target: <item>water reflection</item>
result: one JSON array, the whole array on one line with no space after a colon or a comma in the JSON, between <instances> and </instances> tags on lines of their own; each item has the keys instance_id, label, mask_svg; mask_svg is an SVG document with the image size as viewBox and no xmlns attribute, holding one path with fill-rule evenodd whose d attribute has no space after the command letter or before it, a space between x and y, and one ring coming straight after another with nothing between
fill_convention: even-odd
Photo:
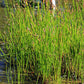
<instances>
[{"instance_id":1,"label":"water reflection","mask_svg":"<svg viewBox=\"0 0 84 84\"><path fill-rule=\"evenodd\" d=\"M4 81L6 82L7 81L6 72L6 65L4 61L2 61L4 60L0 61L0 83L1 84L1 82L5 82Z\"/></svg>"}]
</instances>

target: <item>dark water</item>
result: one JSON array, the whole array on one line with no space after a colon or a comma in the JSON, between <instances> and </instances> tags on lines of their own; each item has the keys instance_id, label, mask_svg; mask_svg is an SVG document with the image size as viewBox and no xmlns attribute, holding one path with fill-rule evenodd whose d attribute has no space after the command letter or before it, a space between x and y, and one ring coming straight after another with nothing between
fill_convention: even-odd
<instances>
[{"instance_id":1,"label":"dark water","mask_svg":"<svg viewBox=\"0 0 84 84\"><path fill-rule=\"evenodd\" d=\"M0 84L6 84L7 83L7 79L6 70L6 65L7 67L6 61L1 55L4 55L2 54L4 53L0 52Z\"/></svg>"},{"instance_id":2,"label":"dark water","mask_svg":"<svg viewBox=\"0 0 84 84\"><path fill-rule=\"evenodd\" d=\"M6 80L7 82L6 71L6 67L5 69L6 65L5 63L2 59L0 62L0 84L3 82L5 82L5 84L7 83Z\"/></svg>"},{"instance_id":3,"label":"dark water","mask_svg":"<svg viewBox=\"0 0 84 84\"><path fill-rule=\"evenodd\" d=\"M7 80L6 71L6 62L4 58L2 57L1 56L2 55L4 54L1 52L0 53L0 80L0 84L7 84ZM3 33L4 29L5 21L6 19L4 13L5 13L4 9L5 3L4 5L4 1L0 0L0 31L2 31ZM0 39L0 49L2 44L1 40ZM3 6L2 4L3 2ZM1 7L2 6L4 7Z\"/></svg>"}]
</instances>

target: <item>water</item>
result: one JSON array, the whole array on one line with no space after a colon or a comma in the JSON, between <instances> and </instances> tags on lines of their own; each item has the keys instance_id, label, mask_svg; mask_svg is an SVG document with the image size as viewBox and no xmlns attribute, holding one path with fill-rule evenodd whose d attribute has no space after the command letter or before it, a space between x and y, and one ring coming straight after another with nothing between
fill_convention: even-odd
<instances>
[{"instance_id":1,"label":"water","mask_svg":"<svg viewBox=\"0 0 84 84\"><path fill-rule=\"evenodd\" d=\"M0 84L7 84L7 75L6 75L6 60L3 57L0 56ZM6 5L4 4L4 0L2 1L2 0L0 0L0 31L4 32L4 27L5 27L4 25L5 25L6 18L4 14L5 14L4 7ZM0 40L0 49L2 44L3 45L3 43L1 42L1 40ZM2 52L0 52L0 55L3 55L3 53ZM3 3L3 4L2 3ZM2 6L2 7L1 7ZM1 39L1 38L0 38Z\"/></svg>"},{"instance_id":2,"label":"water","mask_svg":"<svg viewBox=\"0 0 84 84\"><path fill-rule=\"evenodd\" d=\"M4 82L4 80L7 84L6 80L7 82L6 71L6 65L4 61L2 61L4 60L0 61L0 83L1 84L1 82Z\"/></svg>"}]
</instances>

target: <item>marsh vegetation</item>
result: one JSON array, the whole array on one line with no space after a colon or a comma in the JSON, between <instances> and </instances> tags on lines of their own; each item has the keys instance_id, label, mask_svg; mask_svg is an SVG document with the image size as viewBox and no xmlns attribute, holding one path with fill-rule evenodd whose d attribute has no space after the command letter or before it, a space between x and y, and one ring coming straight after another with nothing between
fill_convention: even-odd
<instances>
[{"instance_id":1,"label":"marsh vegetation","mask_svg":"<svg viewBox=\"0 0 84 84\"><path fill-rule=\"evenodd\" d=\"M82 84L84 81L84 37L84 18L83 14L84 8L84 4L83 0L79 0L79 2L74 0L72 0L70 8L67 4L71 2L63 1L58 2L59 6L57 4L57 7L54 13L54 17L53 14L53 10L49 10L49 6L48 8L45 8L45 4L44 6L43 4L41 8L39 8L39 4L37 4L38 9L37 7L36 11L33 3L33 7L28 6L24 8L22 8L19 4L17 8L11 7L6 7L5 13L7 17L6 31L2 32L0 32L0 38L4 44L6 53L4 53L2 49L0 47L1 52L3 52L3 55L0 56L4 56L9 65L10 70L14 69L13 72L10 72L9 72L11 76L11 80L10 81L8 77L8 83L17 84L17 83L20 84L20 83L25 84L25 81L29 82L29 84L47 84L52 82L50 81L56 81L52 84L62 84L64 80L72 81L76 81L73 83L75 84L77 80L78 82L79 80ZM13 73L16 75L12 76Z\"/></svg>"}]
</instances>

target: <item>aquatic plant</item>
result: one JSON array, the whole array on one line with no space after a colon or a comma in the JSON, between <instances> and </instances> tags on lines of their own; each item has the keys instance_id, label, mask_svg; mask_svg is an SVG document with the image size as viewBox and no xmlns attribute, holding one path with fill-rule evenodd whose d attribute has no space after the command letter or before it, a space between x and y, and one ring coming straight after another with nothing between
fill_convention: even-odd
<instances>
[{"instance_id":1,"label":"aquatic plant","mask_svg":"<svg viewBox=\"0 0 84 84\"><path fill-rule=\"evenodd\" d=\"M61 80L62 80L61 76L63 77L65 74L67 79L73 79L77 80L79 78L82 80L84 77L83 73L84 67L83 58L84 60L84 52L83 54L84 48L84 40L83 35L84 37L84 31L83 27L84 27L82 12L84 9L80 10L78 10L78 4L76 10L75 7L70 12L66 9L63 11L57 9L55 13L55 17L47 8L46 11L44 5L40 10L38 5L38 7L36 15L35 14L35 9L33 8L29 8L29 7L22 9L20 7L16 9L15 13L13 9L14 8L8 8L7 12L8 20L9 25L7 25L7 30L5 34L1 36L4 36L3 41L6 42L6 48L8 52L10 59L9 58L10 66L11 68L11 63L14 67L16 63L16 65L18 74L18 84L21 82L25 83L24 82L23 76L21 76L22 73L26 73L29 81L29 77L31 78L29 74L30 72L31 76L33 73L33 79L35 76L35 80L37 80L37 83L41 80L42 83L46 81L54 80L59 84L61 84ZM74 75L76 77L73 77L73 73Z\"/></svg>"}]
</instances>

